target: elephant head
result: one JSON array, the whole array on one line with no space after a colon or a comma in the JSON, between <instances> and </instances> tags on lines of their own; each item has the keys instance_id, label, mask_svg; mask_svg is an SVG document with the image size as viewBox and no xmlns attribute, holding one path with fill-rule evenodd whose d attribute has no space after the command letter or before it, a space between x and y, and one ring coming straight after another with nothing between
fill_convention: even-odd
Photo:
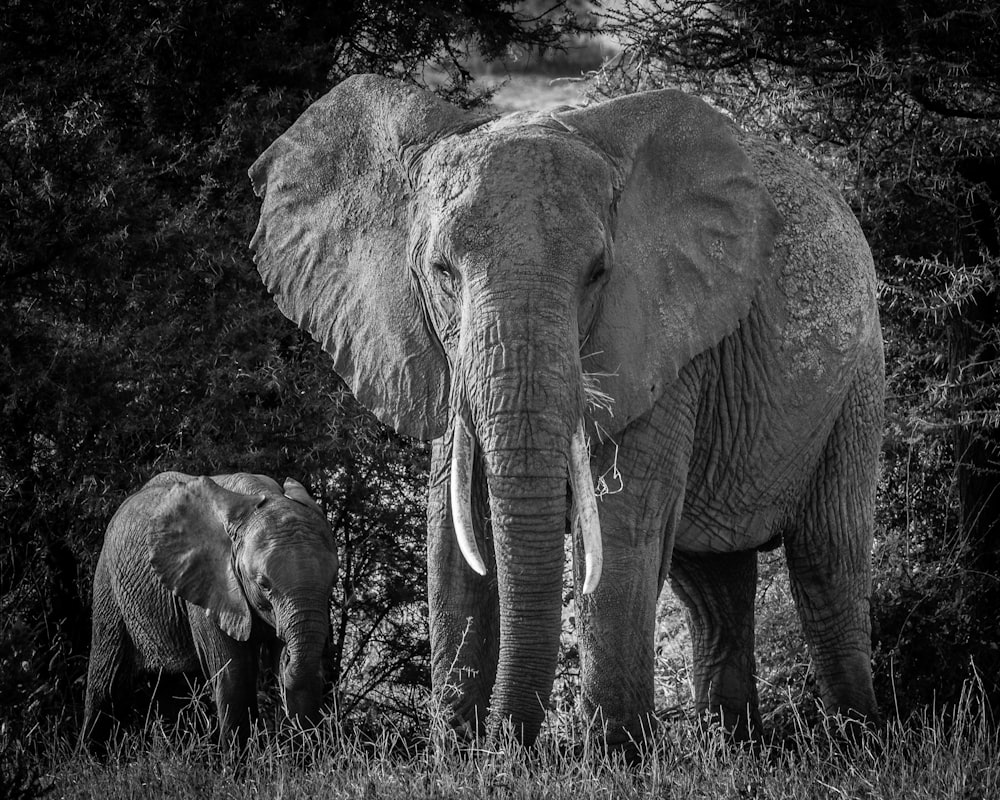
<instances>
[{"instance_id":1,"label":"elephant head","mask_svg":"<svg viewBox=\"0 0 1000 800\"><path fill-rule=\"evenodd\" d=\"M252 245L259 271L283 312L318 339L360 401L401 433L430 440L453 426L452 504L456 531L471 568L485 574L469 500L473 458L481 458L488 490L500 608L500 654L491 708L491 730L509 720L526 742L537 735L554 676L560 628L560 594L568 493L586 549L588 566L583 591L592 591L600 576L600 534L587 453L586 430L613 434L647 411L687 361L734 330L746 314L768 262L780 218L722 116L697 99L670 91L623 98L586 109L517 114L493 120L462 111L414 87L374 76L355 76L312 105L251 167L251 179L264 204ZM588 407L586 387L596 381L612 403Z\"/></svg>"},{"instance_id":2,"label":"elephant head","mask_svg":"<svg viewBox=\"0 0 1000 800\"><path fill-rule=\"evenodd\" d=\"M174 485L163 494L148 535L148 560L159 581L178 597L199 608L226 634L239 641L250 640L255 618L271 627L284 646L281 681L288 718L304 726L318 721L322 692L322 654L329 631L329 603L338 567L335 543L325 516L300 483L288 477L283 488L264 476L238 476L241 492L224 488L211 478L202 477Z\"/></svg>"}]
</instances>

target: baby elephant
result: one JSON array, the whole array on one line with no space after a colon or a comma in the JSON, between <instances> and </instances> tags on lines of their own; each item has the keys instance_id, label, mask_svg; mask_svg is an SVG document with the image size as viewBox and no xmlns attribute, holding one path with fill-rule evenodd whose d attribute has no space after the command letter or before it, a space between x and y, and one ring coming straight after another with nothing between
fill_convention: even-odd
<instances>
[{"instance_id":1,"label":"baby elephant","mask_svg":"<svg viewBox=\"0 0 1000 800\"><path fill-rule=\"evenodd\" d=\"M329 631L329 604L338 566L333 534L323 513L300 483L288 477L283 488L268 477L248 474L196 477L169 471L156 476L122 505L109 524L94 577L92 641L82 738L85 743L106 741L114 718L123 719L130 706L133 679L140 674L199 673L211 681L220 720L220 743L245 744L256 710L257 671L262 646L282 653L280 675L287 717L306 727L318 720L322 691L322 656Z\"/></svg>"}]
</instances>

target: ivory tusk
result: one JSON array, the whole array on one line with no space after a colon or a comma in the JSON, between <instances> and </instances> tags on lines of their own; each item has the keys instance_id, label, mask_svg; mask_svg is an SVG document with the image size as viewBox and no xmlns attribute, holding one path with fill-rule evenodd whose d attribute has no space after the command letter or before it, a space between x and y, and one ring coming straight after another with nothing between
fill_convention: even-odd
<instances>
[{"instance_id":1,"label":"ivory tusk","mask_svg":"<svg viewBox=\"0 0 1000 800\"><path fill-rule=\"evenodd\" d=\"M479 574L485 576L487 571L477 544L471 509L471 501L473 460L473 440L460 421L456 420L453 443L450 494L454 527L460 551L471 568Z\"/></svg>"},{"instance_id":2,"label":"ivory tusk","mask_svg":"<svg viewBox=\"0 0 1000 800\"><path fill-rule=\"evenodd\" d=\"M591 594L597 587L601 577L603 558L600 522L591 475L589 453L584 434L582 418L571 441L569 470L573 494L573 503L575 516L578 521L584 550L586 571L582 593Z\"/></svg>"}]
</instances>

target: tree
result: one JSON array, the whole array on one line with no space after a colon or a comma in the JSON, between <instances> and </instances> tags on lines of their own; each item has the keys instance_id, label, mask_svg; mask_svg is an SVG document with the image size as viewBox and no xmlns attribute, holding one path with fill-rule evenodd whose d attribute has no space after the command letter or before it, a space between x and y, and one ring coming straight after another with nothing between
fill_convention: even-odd
<instances>
[{"instance_id":1,"label":"tree","mask_svg":"<svg viewBox=\"0 0 1000 800\"><path fill-rule=\"evenodd\" d=\"M396 632L414 666L397 656L392 677L421 683L422 622L400 610L414 602L423 580L422 494L416 490L426 450L382 428L352 400L317 346L287 324L268 297L246 253L258 207L245 174L253 160L312 100L353 71L376 71L413 80L433 79L442 92L464 103L478 99L459 57L471 47L492 58L509 48L552 46L571 21L556 2L551 13L532 17L503 0L395 0L386 3L246 0L65 4L42 0L9 3L0 21L0 256L0 382L4 423L0 428L0 516L5 528L0 561L0 704L11 731L72 710L81 696L89 629L89 579L107 520L128 494L163 468L208 474L236 469L300 478L317 495L352 554L346 561L344 595L357 598L348 616L337 620L340 666L360 662L356 651Z\"/></svg>"},{"instance_id":2,"label":"tree","mask_svg":"<svg viewBox=\"0 0 1000 800\"><path fill-rule=\"evenodd\" d=\"M1000 595L1000 395L995 378L1000 359L1000 223L1000 4L975 0L829 3L804 0L630 1L609 16L612 27L627 44L627 58L605 76L607 91L675 85L705 95L748 128L779 138L804 151L842 185L872 245L883 286L882 313L887 342L889 390L885 469L880 502L880 568L874 605L881 657L894 663L897 686L908 685L910 708L926 702L955 699L973 660L995 705L1000 696L1000 630L995 611ZM934 674L947 663L948 675Z\"/></svg>"}]
</instances>

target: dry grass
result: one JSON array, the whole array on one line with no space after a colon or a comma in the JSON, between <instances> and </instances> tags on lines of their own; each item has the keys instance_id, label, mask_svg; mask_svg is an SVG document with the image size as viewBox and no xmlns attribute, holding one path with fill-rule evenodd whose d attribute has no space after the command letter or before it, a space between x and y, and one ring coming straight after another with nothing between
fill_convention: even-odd
<instances>
[{"instance_id":1,"label":"dry grass","mask_svg":"<svg viewBox=\"0 0 1000 800\"><path fill-rule=\"evenodd\" d=\"M40 759L44 783L52 782L54 798L306 798L415 798L526 797L583 800L612 797L731 798L987 798L1000 797L1000 748L997 737L978 710L977 695L970 691L959 708L927 717L910 725L892 724L879 736L867 732L858 744L847 747L834 719L811 729L803 724L783 747L752 751L731 746L716 730L702 735L688 722L664 727L636 766L603 754L578 732L575 718L556 716L530 754L512 745L493 750L460 748L440 727L432 736L412 742L388 727L373 738L346 732L329 720L308 745L272 735L255 739L244 761L218 755L208 738L192 734L169 736L155 724L121 742L105 761L75 752L57 740Z\"/></svg>"}]
</instances>

